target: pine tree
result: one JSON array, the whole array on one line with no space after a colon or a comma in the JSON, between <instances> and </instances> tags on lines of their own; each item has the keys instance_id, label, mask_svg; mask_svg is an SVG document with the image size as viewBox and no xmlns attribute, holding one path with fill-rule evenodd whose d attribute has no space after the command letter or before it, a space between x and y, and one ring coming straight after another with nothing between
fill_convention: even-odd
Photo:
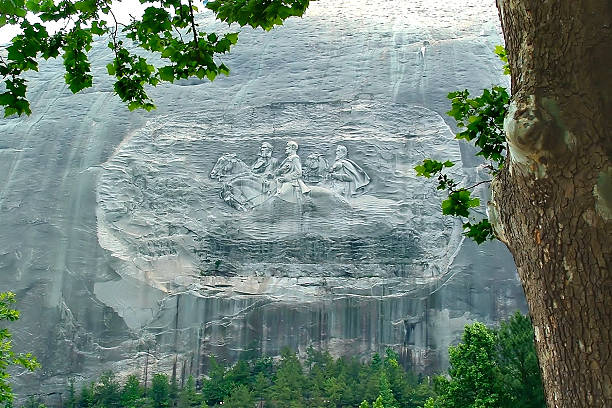
<instances>
[{"instance_id":1,"label":"pine tree","mask_svg":"<svg viewBox=\"0 0 612 408\"><path fill-rule=\"evenodd\" d=\"M107 408L119 408L121 401L121 394L120 389L122 388L112 372L109 371L102 374L98 383L95 388L95 398L97 402L96 404Z\"/></svg>"},{"instance_id":2,"label":"pine tree","mask_svg":"<svg viewBox=\"0 0 612 408\"><path fill-rule=\"evenodd\" d=\"M370 407L369 403L365 400L359 405L359 408L370 408Z\"/></svg>"},{"instance_id":3,"label":"pine tree","mask_svg":"<svg viewBox=\"0 0 612 408\"><path fill-rule=\"evenodd\" d=\"M247 385L251 382L250 377L251 371L249 366L247 362L243 360L239 360L229 371L227 375L232 388L239 385Z\"/></svg>"},{"instance_id":4,"label":"pine tree","mask_svg":"<svg viewBox=\"0 0 612 408\"><path fill-rule=\"evenodd\" d=\"M168 376L164 374L155 374L152 381L151 389L150 394L153 401L154 408L164 408L170 406L170 385L168 380Z\"/></svg>"},{"instance_id":5,"label":"pine tree","mask_svg":"<svg viewBox=\"0 0 612 408\"><path fill-rule=\"evenodd\" d=\"M305 383L305 379L302 371L302 367L296 355L288 349L285 349L281 352L282 356L277 373L276 382L272 388L272 396L275 401L276 405L283 407L303 407L303 388Z\"/></svg>"},{"instance_id":6,"label":"pine tree","mask_svg":"<svg viewBox=\"0 0 612 408\"><path fill-rule=\"evenodd\" d=\"M375 352L370 362L360 376L360 384L362 384L364 390L363 399L374 401L379 395L381 371L383 367L382 364L383 364L379 354Z\"/></svg>"},{"instance_id":7,"label":"pine tree","mask_svg":"<svg viewBox=\"0 0 612 408\"><path fill-rule=\"evenodd\" d=\"M407 405L410 399L411 389L412 388L409 384L406 379L405 371L400 366L398 361L400 356L391 348L386 348L385 358L383 364L385 373L391 389L396 399L398 405L404 406Z\"/></svg>"},{"instance_id":8,"label":"pine tree","mask_svg":"<svg viewBox=\"0 0 612 408\"><path fill-rule=\"evenodd\" d=\"M346 385L343 380L342 376L338 377L340 378L332 377L328 378L325 382L324 387L327 403L326 405L330 407L334 407L339 406L344 393L346 389Z\"/></svg>"},{"instance_id":9,"label":"pine tree","mask_svg":"<svg viewBox=\"0 0 612 408\"><path fill-rule=\"evenodd\" d=\"M380 380L380 393L379 397L380 397L385 408L398 408L398 404L396 400L390 387L389 381L388 381L385 373L383 370Z\"/></svg>"},{"instance_id":10,"label":"pine tree","mask_svg":"<svg viewBox=\"0 0 612 408\"><path fill-rule=\"evenodd\" d=\"M64 406L67 408L76 408L77 406L77 399L76 395L75 382L74 378L70 378L68 384L68 388L66 392L68 396Z\"/></svg>"},{"instance_id":11,"label":"pine tree","mask_svg":"<svg viewBox=\"0 0 612 408\"><path fill-rule=\"evenodd\" d=\"M203 399L201 394L197 393L193 376L189 376L188 380L183 388L180 392L178 398L178 408L185 408L198 407L202 405Z\"/></svg>"},{"instance_id":12,"label":"pine tree","mask_svg":"<svg viewBox=\"0 0 612 408\"><path fill-rule=\"evenodd\" d=\"M375 353L372 358L370 364L371 369L374 371L380 370L382 368L383 364L383 363L379 354L377 353Z\"/></svg>"},{"instance_id":13,"label":"pine tree","mask_svg":"<svg viewBox=\"0 0 612 408\"><path fill-rule=\"evenodd\" d=\"M217 363L214 357L210 357L210 362L209 379L204 382L202 392L204 398L209 405L213 405L221 403L227 395L229 395L231 391L231 387L227 377L225 368Z\"/></svg>"},{"instance_id":14,"label":"pine tree","mask_svg":"<svg viewBox=\"0 0 612 408\"><path fill-rule=\"evenodd\" d=\"M268 390L270 386L269 380L264 376L263 372L259 372L255 378L255 382L253 388L255 396L260 404L258 405L263 405L263 401L267 398Z\"/></svg>"},{"instance_id":15,"label":"pine tree","mask_svg":"<svg viewBox=\"0 0 612 408\"><path fill-rule=\"evenodd\" d=\"M127 379L125 384L122 390L121 397L121 404L123 408L128 408L137 407L136 403L143 395L143 390L136 375L130 375Z\"/></svg>"},{"instance_id":16,"label":"pine tree","mask_svg":"<svg viewBox=\"0 0 612 408\"><path fill-rule=\"evenodd\" d=\"M373 402L372 408L388 408L383 404L383 400L382 396L379 396L374 403Z\"/></svg>"},{"instance_id":17,"label":"pine tree","mask_svg":"<svg viewBox=\"0 0 612 408\"><path fill-rule=\"evenodd\" d=\"M81 390L78 402L78 408L87 408L94 407L95 403L95 394L94 392L95 386L93 382L89 386L85 385Z\"/></svg>"},{"instance_id":18,"label":"pine tree","mask_svg":"<svg viewBox=\"0 0 612 408\"><path fill-rule=\"evenodd\" d=\"M538 361L534 344L534 333L530 318L517 311L509 320L501 322L500 327L497 331L497 348L498 352L497 359L502 377L502 382L507 390L503 406L509 407L538 408L545 407L545 401Z\"/></svg>"},{"instance_id":19,"label":"pine tree","mask_svg":"<svg viewBox=\"0 0 612 408\"><path fill-rule=\"evenodd\" d=\"M232 391L230 396L226 397L223 403L224 407L229 408L253 408L255 404L255 400L253 395L248 389L245 385L240 385Z\"/></svg>"}]
</instances>

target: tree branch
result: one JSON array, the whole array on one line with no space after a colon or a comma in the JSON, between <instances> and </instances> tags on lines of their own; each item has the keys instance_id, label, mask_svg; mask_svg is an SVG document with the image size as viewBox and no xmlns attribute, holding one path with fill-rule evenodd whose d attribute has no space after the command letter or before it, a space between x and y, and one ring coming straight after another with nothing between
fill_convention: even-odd
<instances>
[{"instance_id":1,"label":"tree branch","mask_svg":"<svg viewBox=\"0 0 612 408\"><path fill-rule=\"evenodd\" d=\"M484 180L482 181L477 183L471 186L467 187L463 187L463 189L468 190L472 189L480 185L485 183L489 183L493 181L491 180Z\"/></svg>"},{"instance_id":2,"label":"tree branch","mask_svg":"<svg viewBox=\"0 0 612 408\"><path fill-rule=\"evenodd\" d=\"M191 28L193 32L194 41L194 45L197 49L198 43L197 34L195 21L193 11L193 5L192 0L188 0L190 16L191 26Z\"/></svg>"}]
</instances>

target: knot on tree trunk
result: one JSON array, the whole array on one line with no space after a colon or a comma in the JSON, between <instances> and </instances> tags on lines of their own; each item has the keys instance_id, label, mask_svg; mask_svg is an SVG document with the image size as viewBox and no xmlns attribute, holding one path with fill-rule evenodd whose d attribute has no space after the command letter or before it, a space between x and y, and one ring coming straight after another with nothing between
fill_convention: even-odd
<instances>
[{"instance_id":1,"label":"knot on tree trunk","mask_svg":"<svg viewBox=\"0 0 612 408\"><path fill-rule=\"evenodd\" d=\"M547 166L552 158L568 151L573 145L571 134L565 129L561 121L557 103L553 99L545 98L539 98L534 95L516 97L510 104L504 123L504 128L508 142L511 172L516 171L526 172L538 179L547 177Z\"/></svg>"}]
</instances>

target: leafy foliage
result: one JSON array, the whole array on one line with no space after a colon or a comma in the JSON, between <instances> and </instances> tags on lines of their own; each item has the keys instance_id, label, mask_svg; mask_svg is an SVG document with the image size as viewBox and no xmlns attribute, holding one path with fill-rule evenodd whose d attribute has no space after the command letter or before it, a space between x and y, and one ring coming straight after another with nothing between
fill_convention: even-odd
<instances>
[{"instance_id":1,"label":"leafy foliage","mask_svg":"<svg viewBox=\"0 0 612 408\"><path fill-rule=\"evenodd\" d=\"M495 54L499 57L502 62L504 62L503 69L504 76L505 75L510 75L510 69L508 60L505 48L501 45L497 45L494 50Z\"/></svg>"},{"instance_id":2,"label":"leafy foliage","mask_svg":"<svg viewBox=\"0 0 612 408\"><path fill-rule=\"evenodd\" d=\"M496 363L496 339L493 331L480 323L476 323L466 326L461 343L454 347L449 347L449 359L451 366L449 373L452 379L449 383L445 397L449 406L468 407L490 407L499 406L502 390L499 368Z\"/></svg>"},{"instance_id":3,"label":"leafy foliage","mask_svg":"<svg viewBox=\"0 0 612 408\"><path fill-rule=\"evenodd\" d=\"M18 354L13 351L13 347L11 339L12 336L8 328L2 326L0 329L0 404L10 407L13 400L12 388L9 382L10 378L8 371L9 367L13 365L23 367L29 371L33 371L40 366L35 357L31 353ZM0 322L6 321L11 322L19 319L19 311L11 307L16 301L15 294L11 292L2 292L0 295Z\"/></svg>"},{"instance_id":4,"label":"leafy foliage","mask_svg":"<svg viewBox=\"0 0 612 408\"><path fill-rule=\"evenodd\" d=\"M505 134L503 130L503 122L509 102L509 95L506 88L496 86L489 89L485 89L480 97L470 98L469 90L450 92L447 98L451 100L451 110L446 113L457 121L457 127L466 129L456 134L456 139L463 139L467 141L473 141L480 150L476 155L489 159L496 164L498 168L503 165L506 147L505 140Z\"/></svg>"},{"instance_id":5,"label":"leafy foliage","mask_svg":"<svg viewBox=\"0 0 612 408\"><path fill-rule=\"evenodd\" d=\"M481 201L477 198L472 198L469 191L465 189L461 189L456 191L452 191L447 199L442 202L442 213L445 215L452 215L465 217L469 216L468 208L478 207Z\"/></svg>"},{"instance_id":6,"label":"leafy foliage","mask_svg":"<svg viewBox=\"0 0 612 408\"><path fill-rule=\"evenodd\" d=\"M0 2L0 26L9 25L19 27L22 33L14 37L7 49L7 58L0 58L0 74L4 83L4 92L0 93L0 104L4 109L4 116L32 114L27 95L27 81L24 75L27 71L39 71L39 59L56 58L61 54L66 72L64 78L71 92L76 93L93 85L93 77L88 56L95 37L107 38L114 57L107 65L108 74L114 77L114 91L127 105L130 110L139 109L152 110L155 106L147 92L147 87L190 77L206 78L212 81L219 75L229 75L229 68L218 60L218 56L229 52L238 39L238 33L217 34L200 31L194 15L199 11L195 0L140 0L148 6L140 19L134 19L125 26L116 20L111 7L113 0L63 0L59 1L41 0L12 0ZM223 21L269 30L290 16L301 16L309 4L309 0L217 0L203 3ZM52 34L46 27L52 24L64 26ZM133 52L134 46L146 52ZM126 45L125 40L130 40L131 46ZM41 21L32 24L36 17ZM161 59L161 64L152 63Z\"/></svg>"},{"instance_id":7,"label":"leafy foliage","mask_svg":"<svg viewBox=\"0 0 612 408\"><path fill-rule=\"evenodd\" d=\"M197 392L193 376L189 376L188 380L183 388L180 392L178 398L178 408L185 408L200 407L203 401L203 397Z\"/></svg>"},{"instance_id":8,"label":"leafy foliage","mask_svg":"<svg viewBox=\"0 0 612 408\"><path fill-rule=\"evenodd\" d=\"M478 244L484 243L487 239L493 239L495 235L494 234L493 227L487 219L483 219L476 223L467 222L462 225L465 231L465 235L473 240Z\"/></svg>"},{"instance_id":9,"label":"leafy foliage","mask_svg":"<svg viewBox=\"0 0 612 408\"><path fill-rule=\"evenodd\" d=\"M154 375L152 382L150 393L153 401L153 408L164 408L170 406L170 385L166 374L159 373Z\"/></svg>"},{"instance_id":10,"label":"leafy foliage","mask_svg":"<svg viewBox=\"0 0 612 408\"><path fill-rule=\"evenodd\" d=\"M143 408L166 407L193 408L219 407L242 408L262 407L271 408L311 407L316 408L418 408L464 408L489 407L512 408L543 408L545 404L538 364L533 342L533 331L529 318L517 312L510 320L501 323L499 329L491 329L478 322L466 326L461 343L449 348L450 364L449 375L418 380L415 374L402 368L398 355L393 349L387 349L383 357L376 353L368 363L360 362L356 357L334 359L329 353L309 348L303 364L293 351L284 348L280 359L275 361L268 357L253 356L227 367L212 359L206 377L197 381L192 377L176 385L176 392L172 392L173 384L165 374L155 374L147 390L135 376L129 376L122 388L111 373L104 373L98 380L83 387L78 398L74 398L74 381L68 384L69 406L74 408L97 407ZM26 407L42 408L39 400L33 398Z\"/></svg>"},{"instance_id":11,"label":"leafy foliage","mask_svg":"<svg viewBox=\"0 0 612 408\"><path fill-rule=\"evenodd\" d=\"M453 167L454 163L447 161L443 162L430 159L425 159L422 164L416 166L415 169L418 176L429 178L437 176L438 182L437 190L448 190L448 197L442 201L441 206L443 215L458 216L468 218L470 217L470 209L480 207L480 199L471 196L470 189L477 186L467 187L459 187L459 184L443 171L447 168ZM474 218L463 224L464 234L475 241L479 244L494 237L492 227L488 220L482 220L477 222Z\"/></svg>"},{"instance_id":12,"label":"leafy foliage","mask_svg":"<svg viewBox=\"0 0 612 408\"><path fill-rule=\"evenodd\" d=\"M533 342L534 334L530 319L517 311L508 321L502 322L497 332L498 363L502 374L502 381L509 394L507 406L518 406L528 408L545 407L545 401L538 360Z\"/></svg>"},{"instance_id":13,"label":"leafy foliage","mask_svg":"<svg viewBox=\"0 0 612 408\"><path fill-rule=\"evenodd\" d=\"M223 407L231 408L252 408L255 404L255 400L251 391L244 385L240 385L235 388L229 396L224 399Z\"/></svg>"},{"instance_id":14,"label":"leafy foliage","mask_svg":"<svg viewBox=\"0 0 612 408\"><path fill-rule=\"evenodd\" d=\"M450 379L438 376L437 383L438 396L427 400L424 407L429 408L497 407L504 408L522 407L527 408L544 408L545 404L540 374L533 339L533 330L529 318L517 312L507 322L502 322L499 329L491 329L478 322L466 326L461 343L454 347L449 347Z\"/></svg>"},{"instance_id":15,"label":"leafy foliage","mask_svg":"<svg viewBox=\"0 0 612 408\"><path fill-rule=\"evenodd\" d=\"M258 0L252 1L216 0L207 4L207 7L216 12L219 19L228 23L237 23L242 26L249 25L254 28L260 27L266 30L270 30L276 25L281 25L284 19L293 16L302 16L309 4L309 0Z\"/></svg>"},{"instance_id":16,"label":"leafy foliage","mask_svg":"<svg viewBox=\"0 0 612 408\"><path fill-rule=\"evenodd\" d=\"M447 98L451 100L451 109L446 113L457 121L457 125L461 130L454 138L473 142L480 150L475 154L487 160L486 167L493 177L503 164L506 156L506 143L503 123L508 107L510 97L506 89L495 85L490 90L486 88L480 96L471 98L468 90L450 92ZM438 183L437 190L447 190L448 196L442 203L442 214L466 218L470 220L463 223L464 235L480 244L488 240L495 239L493 227L486 219L477 220L471 216L470 209L480 207L480 199L472 198L470 190L482 183L467 187L462 187L444 171L455 164L450 161L443 162L427 158L415 168L417 176L429 178L437 175ZM509 73L505 51L503 47L497 45L495 52L505 64L504 69L505 74Z\"/></svg>"},{"instance_id":17,"label":"leafy foliage","mask_svg":"<svg viewBox=\"0 0 612 408\"><path fill-rule=\"evenodd\" d=\"M443 163L438 161L429 159L425 159L422 165L418 165L414 168L417 172L417 175L429 178L436 174L441 172L445 167L453 167L454 163L450 161L447 161Z\"/></svg>"},{"instance_id":18,"label":"leafy foliage","mask_svg":"<svg viewBox=\"0 0 612 408\"><path fill-rule=\"evenodd\" d=\"M334 359L329 353L309 348L304 363L292 350L284 349L280 359L276 361L269 357L253 357L248 360L241 360L230 366L224 366L212 358L206 377L197 380L192 377L178 381L176 394L171 393L172 384L167 375L157 373L146 388L135 375L129 376L123 385L119 384L112 373L104 373L97 381L84 385L76 397L74 381L69 380L66 395L74 395L69 400L72 408L98 407L145 408L163 407L194 408L218 407L247 408L259 407L274 408L307 407L312 408L368 407L377 406L385 408L401 407L412 408L420 407L428 397L435 395L429 381L419 382L414 374L403 369L398 361L398 354L388 348L383 359L378 353L367 364L354 357ZM368 389L363 384L373 384L373 389ZM118 405L110 402L120 400Z\"/></svg>"}]
</instances>

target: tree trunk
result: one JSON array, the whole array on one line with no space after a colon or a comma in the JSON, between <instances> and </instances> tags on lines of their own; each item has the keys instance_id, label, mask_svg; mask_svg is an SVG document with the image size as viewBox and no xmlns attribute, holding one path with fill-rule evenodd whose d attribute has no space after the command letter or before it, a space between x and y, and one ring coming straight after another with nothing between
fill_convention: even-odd
<instances>
[{"instance_id":1,"label":"tree trunk","mask_svg":"<svg viewBox=\"0 0 612 408\"><path fill-rule=\"evenodd\" d=\"M505 123L510 154L506 166L494 180L490 214L496 233L513 254L531 313L548 407L612 407L612 284L611 279L612 259L612 86L611 62L612 56L612 3L608 0L498 0L498 7L504 33L511 71L513 98Z\"/></svg>"}]
</instances>

